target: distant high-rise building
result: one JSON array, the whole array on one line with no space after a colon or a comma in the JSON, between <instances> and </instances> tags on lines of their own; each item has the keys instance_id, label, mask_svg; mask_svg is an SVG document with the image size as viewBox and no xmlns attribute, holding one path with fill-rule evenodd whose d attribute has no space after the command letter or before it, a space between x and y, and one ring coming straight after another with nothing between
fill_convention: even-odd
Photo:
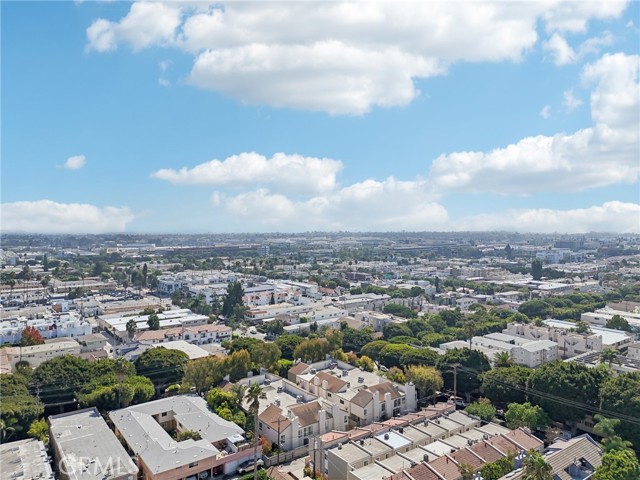
<instances>
[{"instance_id":1,"label":"distant high-rise building","mask_svg":"<svg viewBox=\"0 0 640 480\"><path fill-rule=\"evenodd\" d=\"M267 245L262 245L257 248L257 253L261 256L268 256L269 254L269 246Z\"/></svg>"}]
</instances>

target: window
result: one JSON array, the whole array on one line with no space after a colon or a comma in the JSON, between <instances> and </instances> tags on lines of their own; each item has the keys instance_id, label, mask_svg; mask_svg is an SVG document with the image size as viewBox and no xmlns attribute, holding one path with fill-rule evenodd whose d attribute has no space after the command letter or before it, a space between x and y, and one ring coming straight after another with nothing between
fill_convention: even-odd
<instances>
[{"instance_id":1,"label":"window","mask_svg":"<svg viewBox=\"0 0 640 480\"><path fill-rule=\"evenodd\" d=\"M286 440L286 436L285 435L281 435L280 440L280 442L283 446Z\"/></svg>"},{"instance_id":2,"label":"window","mask_svg":"<svg viewBox=\"0 0 640 480\"><path fill-rule=\"evenodd\" d=\"M168 412L164 412L160 415L163 417L167 416L168 414Z\"/></svg>"},{"instance_id":3,"label":"window","mask_svg":"<svg viewBox=\"0 0 640 480\"><path fill-rule=\"evenodd\" d=\"M262 422L259 422L259 430L262 430L263 429L263 425Z\"/></svg>"},{"instance_id":4,"label":"window","mask_svg":"<svg viewBox=\"0 0 640 480\"><path fill-rule=\"evenodd\" d=\"M364 415L367 415L367 409L364 409Z\"/></svg>"},{"instance_id":5,"label":"window","mask_svg":"<svg viewBox=\"0 0 640 480\"><path fill-rule=\"evenodd\" d=\"M366 460L364 462L364 466L367 466L369 462Z\"/></svg>"},{"instance_id":6,"label":"window","mask_svg":"<svg viewBox=\"0 0 640 480\"><path fill-rule=\"evenodd\" d=\"M341 398L340 403L344 405L345 401L344 403L344 399L343 401Z\"/></svg>"},{"instance_id":7,"label":"window","mask_svg":"<svg viewBox=\"0 0 640 480\"><path fill-rule=\"evenodd\" d=\"M198 462L194 462L189 464L189 468L192 468L198 466Z\"/></svg>"}]
</instances>

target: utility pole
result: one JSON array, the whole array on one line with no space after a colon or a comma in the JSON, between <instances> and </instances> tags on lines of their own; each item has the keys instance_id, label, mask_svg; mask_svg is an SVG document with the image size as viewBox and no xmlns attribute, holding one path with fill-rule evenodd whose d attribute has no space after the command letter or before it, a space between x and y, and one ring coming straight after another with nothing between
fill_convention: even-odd
<instances>
[{"instance_id":1,"label":"utility pole","mask_svg":"<svg viewBox=\"0 0 640 480\"><path fill-rule=\"evenodd\" d=\"M454 378L454 405L457 398L457 368L461 366L461 364L460 363L456 363L452 365Z\"/></svg>"},{"instance_id":2,"label":"utility pole","mask_svg":"<svg viewBox=\"0 0 640 480\"><path fill-rule=\"evenodd\" d=\"M277 450L277 462L278 466L279 464L280 451L282 447L281 436L280 424L281 422L281 417L279 416L277 421L278 423Z\"/></svg>"}]
</instances>

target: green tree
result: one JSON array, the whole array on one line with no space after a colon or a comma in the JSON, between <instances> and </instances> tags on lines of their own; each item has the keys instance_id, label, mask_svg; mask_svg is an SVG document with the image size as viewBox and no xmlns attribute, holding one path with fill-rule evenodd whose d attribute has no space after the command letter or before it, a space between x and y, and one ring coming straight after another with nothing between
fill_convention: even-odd
<instances>
[{"instance_id":1,"label":"green tree","mask_svg":"<svg viewBox=\"0 0 640 480\"><path fill-rule=\"evenodd\" d=\"M535 406L528 402L524 403L510 403L505 414L505 419L509 428L514 429L522 427L526 427L533 430L542 430L549 424L549 418L543 409L536 405Z\"/></svg>"},{"instance_id":2,"label":"green tree","mask_svg":"<svg viewBox=\"0 0 640 480\"><path fill-rule=\"evenodd\" d=\"M267 323L265 329L266 334L272 337L276 337L285 334L284 323L281 319L277 319Z\"/></svg>"},{"instance_id":3,"label":"green tree","mask_svg":"<svg viewBox=\"0 0 640 480\"><path fill-rule=\"evenodd\" d=\"M162 347L156 347L145 351L136 359L134 363L137 373L150 379L155 386L156 390L160 390L172 384L177 383L182 379L184 372L184 367L189 359L188 355L181 351L169 349Z\"/></svg>"},{"instance_id":4,"label":"green tree","mask_svg":"<svg viewBox=\"0 0 640 480\"><path fill-rule=\"evenodd\" d=\"M373 330L367 327L361 330L358 330L347 327L343 327L341 330L343 337L343 341L342 346L344 351L352 351L356 353L360 353L361 349L368 343L372 341L373 337Z\"/></svg>"},{"instance_id":5,"label":"green tree","mask_svg":"<svg viewBox=\"0 0 640 480\"><path fill-rule=\"evenodd\" d=\"M150 330L159 330L160 328L160 321L158 315L154 313L152 313L148 318L147 323L149 327Z\"/></svg>"},{"instance_id":6,"label":"green tree","mask_svg":"<svg viewBox=\"0 0 640 480\"><path fill-rule=\"evenodd\" d=\"M380 353L386 346L390 344L389 342L382 340L375 340L368 343L362 347L360 353L369 357L375 361L380 361Z\"/></svg>"},{"instance_id":7,"label":"green tree","mask_svg":"<svg viewBox=\"0 0 640 480\"><path fill-rule=\"evenodd\" d=\"M596 422L593 428L594 433L602 437L603 437L602 443L604 451L618 450L632 447L631 442L625 441L617 434L617 430L622 422L618 419L608 418L598 414L593 417Z\"/></svg>"},{"instance_id":8,"label":"green tree","mask_svg":"<svg viewBox=\"0 0 640 480\"><path fill-rule=\"evenodd\" d=\"M304 342L304 338L297 335L290 334L286 334L280 336L276 338L274 342L280 349L282 358L290 360L294 360L294 353L295 349L300 343Z\"/></svg>"},{"instance_id":9,"label":"green tree","mask_svg":"<svg viewBox=\"0 0 640 480\"><path fill-rule=\"evenodd\" d=\"M304 362L311 363L320 361L325 359L325 355L330 352L330 347L329 342L323 338L321 339L313 339L305 340L296 347L294 351L294 359L300 359Z\"/></svg>"},{"instance_id":10,"label":"green tree","mask_svg":"<svg viewBox=\"0 0 640 480\"><path fill-rule=\"evenodd\" d=\"M420 365L426 365L435 366L439 356L438 353L433 350L426 348L416 348L410 347L411 349L407 349L400 357L399 362L401 366Z\"/></svg>"},{"instance_id":11,"label":"green tree","mask_svg":"<svg viewBox=\"0 0 640 480\"><path fill-rule=\"evenodd\" d=\"M475 335L477 331L477 327L474 321L468 320L463 325L463 330L466 338L469 342L469 347L471 350L472 346L472 339Z\"/></svg>"},{"instance_id":12,"label":"green tree","mask_svg":"<svg viewBox=\"0 0 640 480\"><path fill-rule=\"evenodd\" d=\"M612 450L607 452L603 455L601 465L597 467L592 480L638 480L640 477L640 466L637 458L632 449L623 449L621 450Z\"/></svg>"},{"instance_id":13,"label":"green tree","mask_svg":"<svg viewBox=\"0 0 640 480\"><path fill-rule=\"evenodd\" d=\"M465 408L465 412L469 414L474 415L478 417L482 420L486 422L492 421L495 416L496 412L496 408L492 404L490 400L486 398L481 398L479 401L472 403Z\"/></svg>"},{"instance_id":14,"label":"green tree","mask_svg":"<svg viewBox=\"0 0 640 480\"><path fill-rule=\"evenodd\" d=\"M527 381L533 370L523 366L516 365L509 367L499 367L485 373L482 380L482 389L485 395L493 401L509 403L524 403L526 400L525 390Z\"/></svg>"},{"instance_id":15,"label":"green tree","mask_svg":"<svg viewBox=\"0 0 640 480\"><path fill-rule=\"evenodd\" d=\"M443 387L443 379L439 371L432 367L422 366L411 366L406 369L406 379L414 383L422 399L427 399L431 396L435 397L435 393Z\"/></svg>"},{"instance_id":16,"label":"green tree","mask_svg":"<svg viewBox=\"0 0 640 480\"><path fill-rule=\"evenodd\" d=\"M543 266L542 262L538 259L536 259L532 261L531 266L531 273L533 280L539 281L542 278Z\"/></svg>"},{"instance_id":17,"label":"green tree","mask_svg":"<svg viewBox=\"0 0 640 480\"><path fill-rule=\"evenodd\" d=\"M38 366L34 371L32 381L35 387L39 392L40 399L45 403L52 403L72 401L77 393L87 381L90 370L90 362L70 355L65 355L47 361Z\"/></svg>"},{"instance_id":18,"label":"green tree","mask_svg":"<svg viewBox=\"0 0 640 480\"><path fill-rule=\"evenodd\" d=\"M461 477L460 476L461 480L473 480L475 471L475 469L472 465L463 463L459 463L461 464L458 464L458 469L460 473Z\"/></svg>"},{"instance_id":19,"label":"green tree","mask_svg":"<svg viewBox=\"0 0 640 480\"><path fill-rule=\"evenodd\" d=\"M510 454L505 457L499 459L494 462L485 464L481 469L481 475L483 480L498 480L509 473L514 470L515 466L514 458L513 454Z\"/></svg>"},{"instance_id":20,"label":"green tree","mask_svg":"<svg viewBox=\"0 0 640 480\"><path fill-rule=\"evenodd\" d=\"M531 300L523 303L519 306L518 311L529 318L533 319L537 317L541 318L545 318L551 315L553 311L553 306L543 300Z\"/></svg>"},{"instance_id":21,"label":"green tree","mask_svg":"<svg viewBox=\"0 0 640 480\"><path fill-rule=\"evenodd\" d=\"M242 378L246 377L251 368L251 354L246 350L239 350L224 358L224 371L230 376L230 381L234 382Z\"/></svg>"},{"instance_id":22,"label":"green tree","mask_svg":"<svg viewBox=\"0 0 640 480\"><path fill-rule=\"evenodd\" d=\"M436 364L436 368L441 372L444 380L444 386L448 389L452 390L454 381L454 365L458 363L457 372L457 391L468 396L473 392L480 388L483 374L491 369L489 360L485 354L481 352L466 348L464 349L455 349L447 351L444 355L440 356Z\"/></svg>"},{"instance_id":23,"label":"green tree","mask_svg":"<svg viewBox=\"0 0 640 480\"><path fill-rule=\"evenodd\" d=\"M215 357L211 356L198 359L192 360L185 364L184 371L183 382L193 387L198 395L202 396L213 386L221 382L224 376L223 365L223 361Z\"/></svg>"},{"instance_id":24,"label":"green tree","mask_svg":"<svg viewBox=\"0 0 640 480\"><path fill-rule=\"evenodd\" d=\"M527 382L528 395L529 401L539 405L554 419L575 424L576 421L584 417L589 411L580 407L580 403L591 407L599 407L597 393L602 385L611 375L611 371L605 367L591 368L575 362L556 361L545 364L534 370Z\"/></svg>"},{"instance_id":25,"label":"green tree","mask_svg":"<svg viewBox=\"0 0 640 480\"><path fill-rule=\"evenodd\" d=\"M49 442L49 429L46 421L43 417L42 419L33 421L27 433L28 437L34 438L41 441L46 444L50 443Z\"/></svg>"},{"instance_id":26,"label":"green tree","mask_svg":"<svg viewBox=\"0 0 640 480\"><path fill-rule=\"evenodd\" d=\"M20 375L0 375L0 391L2 395L0 403L0 425L1 429L0 436L0 441L16 440L24 438L25 435L33 422L41 416L44 410L43 404L29 393L27 380Z\"/></svg>"},{"instance_id":27,"label":"green tree","mask_svg":"<svg viewBox=\"0 0 640 480\"><path fill-rule=\"evenodd\" d=\"M591 329L589 323L582 321L580 321L576 323L576 327L575 329L577 333L582 334L587 334L591 333Z\"/></svg>"},{"instance_id":28,"label":"green tree","mask_svg":"<svg viewBox=\"0 0 640 480\"><path fill-rule=\"evenodd\" d=\"M247 390L245 396L249 404L249 411L253 414L254 432L254 436L253 440L254 448L254 459L258 459L257 450L259 442L259 438L258 427L259 423L258 418L260 404L260 400L266 398L266 395L263 391L261 386L257 383L252 383ZM258 467L257 460L254 464L254 480L257 480Z\"/></svg>"},{"instance_id":29,"label":"green tree","mask_svg":"<svg viewBox=\"0 0 640 480\"><path fill-rule=\"evenodd\" d=\"M244 292L241 282L237 281L228 284L227 291L225 298L223 302L222 313L225 317L229 317L233 313L236 306L244 306L243 300Z\"/></svg>"},{"instance_id":30,"label":"green tree","mask_svg":"<svg viewBox=\"0 0 640 480\"><path fill-rule=\"evenodd\" d=\"M510 353L506 351L503 351L494 356L494 368L507 368L513 366L514 362L512 357Z\"/></svg>"},{"instance_id":31,"label":"green tree","mask_svg":"<svg viewBox=\"0 0 640 480\"><path fill-rule=\"evenodd\" d=\"M606 363L610 369L611 368L611 364L615 362L619 365L622 365L617 350L613 348L609 347L605 347L600 353L599 358L600 363Z\"/></svg>"},{"instance_id":32,"label":"green tree","mask_svg":"<svg viewBox=\"0 0 640 480\"><path fill-rule=\"evenodd\" d=\"M133 339L134 336L137 331L137 322L133 319L131 319L127 321L126 326L126 330L130 339ZM159 323L158 321L158 325L159 327Z\"/></svg>"},{"instance_id":33,"label":"green tree","mask_svg":"<svg viewBox=\"0 0 640 480\"><path fill-rule=\"evenodd\" d=\"M624 318L616 314L612 318L608 320L606 324L606 328L616 329L629 332L631 331L631 327L628 321Z\"/></svg>"},{"instance_id":34,"label":"green tree","mask_svg":"<svg viewBox=\"0 0 640 480\"><path fill-rule=\"evenodd\" d=\"M599 394L599 405L603 406L610 412L609 416L612 417L616 414L624 415L628 418L640 418L640 398L638 394L640 391L640 372L631 372L608 378L601 387ZM629 440L636 446L640 445L640 429L637 425L623 420L620 425L618 430L623 439Z\"/></svg>"},{"instance_id":35,"label":"green tree","mask_svg":"<svg viewBox=\"0 0 640 480\"><path fill-rule=\"evenodd\" d=\"M371 372L374 370L375 366L373 360L365 355L363 355L357 360L356 365L357 366L362 369L366 371Z\"/></svg>"},{"instance_id":36,"label":"green tree","mask_svg":"<svg viewBox=\"0 0 640 480\"><path fill-rule=\"evenodd\" d=\"M523 462L523 471L522 480L553 480L553 471L551 465L548 464L542 455L532 449Z\"/></svg>"},{"instance_id":37,"label":"green tree","mask_svg":"<svg viewBox=\"0 0 640 480\"><path fill-rule=\"evenodd\" d=\"M269 371L276 371L277 363L280 360L281 352L277 344L270 342L262 342L257 344L255 348L250 351L250 354L252 361L256 366L261 367Z\"/></svg>"},{"instance_id":38,"label":"green tree","mask_svg":"<svg viewBox=\"0 0 640 480\"><path fill-rule=\"evenodd\" d=\"M181 442L186 440L191 439L195 441L200 440L202 439L201 435L198 431L188 430L184 430L179 432L176 434L176 440L177 442Z\"/></svg>"}]
</instances>

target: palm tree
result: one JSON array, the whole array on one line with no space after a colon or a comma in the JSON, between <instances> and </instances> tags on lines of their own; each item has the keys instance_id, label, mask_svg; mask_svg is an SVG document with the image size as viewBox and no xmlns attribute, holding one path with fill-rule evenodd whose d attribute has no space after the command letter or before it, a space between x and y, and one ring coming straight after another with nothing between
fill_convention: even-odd
<instances>
[{"instance_id":1,"label":"palm tree","mask_svg":"<svg viewBox=\"0 0 640 480\"><path fill-rule=\"evenodd\" d=\"M504 351L495 355L494 360L494 368L511 367L514 363L513 359L511 356L510 352Z\"/></svg>"},{"instance_id":2,"label":"palm tree","mask_svg":"<svg viewBox=\"0 0 640 480\"><path fill-rule=\"evenodd\" d=\"M246 390L244 398L249 402L249 409L253 415L254 425L254 480L257 480L258 465L257 450L259 442L258 423L258 419L260 400L266 398L266 395L263 391L261 386L257 383L252 383Z\"/></svg>"},{"instance_id":3,"label":"palm tree","mask_svg":"<svg viewBox=\"0 0 640 480\"><path fill-rule=\"evenodd\" d=\"M599 359L600 363L607 363L609 368L611 368L611 364L614 362L621 366L621 362L617 350L610 347L606 347L600 352Z\"/></svg>"},{"instance_id":4,"label":"palm tree","mask_svg":"<svg viewBox=\"0 0 640 480\"><path fill-rule=\"evenodd\" d=\"M466 322L465 322L463 326L463 328L465 335L468 339L469 343L469 349L473 348L472 347L472 338L475 334L477 331L476 323L470 320Z\"/></svg>"},{"instance_id":5,"label":"palm tree","mask_svg":"<svg viewBox=\"0 0 640 480\"><path fill-rule=\"evenodd\" d=\"M137 323L135 320L131 319L127 322L126 326L126 330L131 340L134 336L137 330Z\"/></svg>"},{"instance_id":6,"label":"palm tree","mask_svg":"<svg viewBox=\"0 0 640 480\"><path fill-rule=\"evenodd\" d=\"M522 480L553 480L553 468L545 460L541 454L534 450L530 450L528 455L523 462L523 473Z\"/></svg>"},{"instance_id":7,"label":"palm tree","mask_svg":"<svg viewBox=\"0 0 640 480\"><path fill-rule=\"evenodd\" d=\"M230 392L235 396L238 408L241 409L243 406L243 401L245 398L247 391L247 385L237 383L230 386Z\"/></svg>"}]
</instances>

